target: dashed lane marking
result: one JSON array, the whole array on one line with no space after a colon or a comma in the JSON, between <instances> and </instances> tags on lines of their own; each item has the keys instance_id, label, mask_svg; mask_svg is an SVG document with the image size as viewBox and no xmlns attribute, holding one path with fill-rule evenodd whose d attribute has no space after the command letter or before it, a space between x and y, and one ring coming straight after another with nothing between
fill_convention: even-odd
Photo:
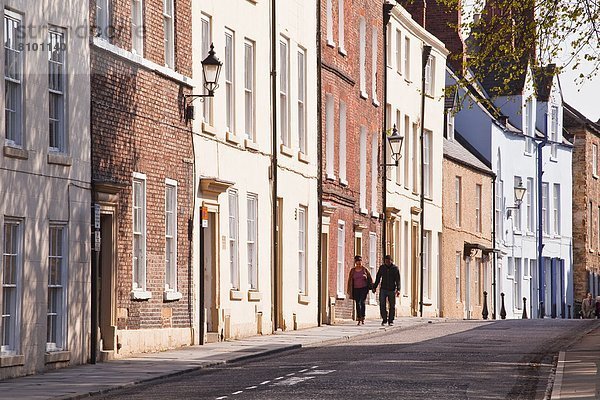
<instances>
[{"instance_id":1,"label":"dashed lane marking","mask_svg":"<svg viewBox=\"0 0 600 400\"><path fill-rule=\"evenodd\" d=\"M280 376L280 377L275 378L275 380L279 380L284 379L284 376Z\"/></svg>"},{"instance_id":2,"label":"dashed lane marking","mask_svg":"<svg viewBox=\"0 0 600 400\"><path fill-rule=\"evenodd\" d=\"M216 398L216 400L222 400L227 398L229 396L223 396Z\"/></svg>"},{"instance_id":3,"label":"dashed lane marking","mask_svg":"<svg viewBox=\"0 0 600 400\"><path fill-rule=\"evenodd\" d=\"M268 381L264 381L259 384L261 385L265 385L271 382L270 380L266 380Z\"/></svg>"},{"instance_id":4,"label":"dashed lane marking","mask_svg":"<svg viewBox=\"0 0 600 400\"><path fill-rule=\"evenodd\" d=\"M237 395L243 393L243 391L241 390L239 391L235 391L237 392L232 393L232 395Z\"/></svg>"},{"instance_id":5,"label":"dashed lane marking","mask_svg":"<svg viewBox=\"0 0 600 400\"><path fill-rule=\"evenodd\" d=\"M285 380L274 383L273 386L292 386L305 381L316 378L313 376L306 376L304 377L291 377Z\"/></svg>"},{"instance_id":6,"label":"dashed lane marking","mask_svg":"<svg viewBox=\"0 0 600 400\"><path fill-rule=\"evenodd\" d=\"M289 377L290 376L296 375L295 374L295 373L290 373L285 375Z\"/></svg>"},{"instance_id":7,"label":"dashed lane marking","mask_svg":"<svg viewBox=\"0 0 600 400\"><path fill-rule=\"evenodd\" d=\"M299 373L303 373L307 371L309 369L302 369L304 370L300 370Z\"/></svg>"},{"instance_id":8,"label":"dashed lane marking","mask_svg":"<svg viewBox=\"0 0 600 400\"><path fill-rule=\"evenodd\" d=\"M307 372L306 375L326 375L336 371L337 370L314 370Z\"/></svg>"},{"instance_id":9,"label":"dashed lane marking","mask_svg":"<svg viewBox=\"0 0 600 400\"><path fill-rule=\"evenodd\" d=\"M246 387L245 390L248 390L255 389L258 387L256 386L248 386L250 387Z\"/></svg>"}]
</instances>

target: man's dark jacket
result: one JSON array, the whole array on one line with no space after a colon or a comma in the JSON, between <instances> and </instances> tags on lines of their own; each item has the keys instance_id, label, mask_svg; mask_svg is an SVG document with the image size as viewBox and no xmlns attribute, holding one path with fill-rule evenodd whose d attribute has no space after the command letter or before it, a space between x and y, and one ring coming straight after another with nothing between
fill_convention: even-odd
<instances>
[{"instance_id":1,"label":"man's dark jacket","mask_svg":"<svg viewBox=\"0 0 600 400\"><path fill-rule=\"evenodd\" d=\"M391 291L400 290L400 276L398 267L392 263L389 266L385 264L380 266L376 276L376 280L374 284L374 288L376 288L381 280L381 289Z\"/></svg>"}]
</instances>

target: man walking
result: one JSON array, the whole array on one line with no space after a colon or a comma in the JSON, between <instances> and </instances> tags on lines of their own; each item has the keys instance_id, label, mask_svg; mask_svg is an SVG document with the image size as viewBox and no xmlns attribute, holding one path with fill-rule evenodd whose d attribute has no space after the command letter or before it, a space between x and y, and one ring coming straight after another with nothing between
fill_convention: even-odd
<instances>
[{"instance_id":1,"label":"man walking","mask_svg":"<svg viewBox=\"0 0 600 400\"><path fill-rule=\"evenodd\" d=\"M398 267L393 264L390 255L385 255L384 260L384 264L379 267L373 287L373 292L374 294L381 280L381 286L379 296L380 313L382 320L382 326L387 323L392 327L395 314L395 297L399 296L400 290L400 276ZM387 310L386 299L389 304L389 314Z\"/></svg>"}]
</instances>

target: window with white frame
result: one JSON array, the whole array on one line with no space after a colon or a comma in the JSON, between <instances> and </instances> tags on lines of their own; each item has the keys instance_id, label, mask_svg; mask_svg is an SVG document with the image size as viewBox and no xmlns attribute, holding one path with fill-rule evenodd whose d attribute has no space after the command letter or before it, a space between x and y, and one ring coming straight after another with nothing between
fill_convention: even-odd
<instances>
[{"instance_id":1,"label":"window with white frame","mask_svg":"<svg viewBox=\"0 0 600 400\"><path fill-rule=\"evenodd\" d=\"M557 157L557 148L556 143L561 142L560 141L559 120L558 111L558 107L552 104L550 112L550 127L551 133L550 131L551 140L554 142L551 146L551 156L555 158Z\"/></svg>"},{"instance_id":2,"label":"window with white frame","mask_svg":"<svg viewBox=\"0 0 600 400\"><path fill-rule=\"evenodd\" d=\"M249 40L245 40L244 47L244 100L245 110L244 108L245 121L244 130L245 138L251 141L255 141L254 131L255 133L254 120L254 94L255 90L254 88L255 82L254 74L255 50L254 42Z\"/></svg>"},{"instance_id":3,"label":"window with white frame","mask_svg":"<svg viewBox=\"0 0 600 400\"><path fill-rule=\"evenodd\" d=\"M409 247L410 238L409 231L409 222L405 220L404 227L404 273L403 280L404 284L401 284L402 290L404 295L408 295L409 270L411 266L410 264Z\"/></svg>"},{"instance_id":4,"label":"window with white frame","mask_svg":"<svg viewBox=\"0 0 600 400\"><path fill-rule=\"evenodd\" d=\"M208 54L210 50L210 46L212 42L211 27L211 20L209 16L202 14L201 17L201 43L202 57L205 58ZM206 97L202 103L203 117L204 122L212 126L212 98ZM208 93L207 89L203 87L203 93L206 94Z\"/></svg>"},{"instance_id":5,"label":"window with white frame","mask_svg":"<svg viewBox=\"0 0 600 400\"><path fill-rule=\"evenodd\" d=\"M522 269L521 258L514 258L514 291L513 289L514 296L514 308L521 309L522 307L521 300L522 302Z\"/></svg>"},{"instance_id":6,"label":"window with white frame","mask_svg":"<svg viewBox=\"0 0 600 400\"><path fill-rule=\"evenodd\" d=\"M366 23L364 17L361 16L359 19L359 83L360 93L362 97L367 98L366 87Z\"/></svg>"},{"instance_id":7,"label":"window with white frame","mask_svg":"<svg viewBox=\"0 0 600 400\"><path fill-rule=\"evenodd\" d=\"M331 179L335 179L334 164L334 142L335 138L334 127L334 100L332 95L327 92L325 96L325 100L326 108L325 113L326 147L326 172L327 178Z\"/></svg>"},{"instance_id":8,"label":"window with white frame","mask_svg":"<svg viewBox=\"0 0 600 400\"><path fill-rule=\"evenodd\" d=\"M404 120L404 154L403 159L404 157L404 187L409 190L410 178L410 151L411 147L410 145L412 142L410 132L410 117L407 115L405 115Z\"/></svg>"},{"instance_id":9,"label":"window with white frame","mask_svg":"<svg viewBox=\"0 0 600 400\"><path fill-rule=\"evenodd\" d=\"M334 46L333 28L333 0L327 0L326 5L326 17L327 39L327 44L331 46Z\"/></svg>"},{"instance_id":10,"label":"window with white frame","mask_svg":"<svg viewBox=\"0 0 600 400\"><path fill-rule=\"evenodd\" d=\"M143 0L131 0L131 22L132 52L141 56L143 56L144 44L144 19L143 4Z\"/></svg>"},{"instance_id":11,"label":"window with white frame","mask_svg":"<svg viewBox=\"0 0 600 400\"><path fill-rule=\"evenodd\" d=\"M400 30L396 30L395 52L396 64L396 68L398 73L401 74L402 72L402 34Z\"/></svg>"},{"instance_id":12,"label":"window with white frame","mask_svg":"<svg viewBox=\"0 0 600 400\"><path fill-rule=\"evenodd\" d=\"M508 257L507 266L507 275L510 277L514 277L514 260L512 257Z\"/></svg>"},{"instance_id":13,"label":"window with white frame","mask_svg":"<svg viewBox=\"0 0 600 400\"><path fill-rule=\"evenodd\" d=\"M407 35L405 38L404 51L404 73L405 79L410 80L410 39Z\"/></svg>"},{"instance_id":14,"label":"window with white frame","mask_svg":"<svg viewBox=\"0 0 600 400\"><path fill-rule=\"evenodd\" d=\"M170 68L175 69L175 43L174 20L174 0L164 0L163 9L163 16L164 38L164 49L165 65Z\"/></svg>"},{"instance_id":15,"label":"window with white frame","mask_svg":"<svg viewBox=\"0 0 600 400\"><path fill-rule=\"evenodd\" d=\"M111 0L96 0L96 36L103 39L108 40L109 38L110 17L111 9Z\"/></svg>"},{"instance_id":16,"label":"window with white frame","mask_svg":"<svg viewBox=\"0 0 600 400\"><path fill-rule=\"evenodd\" d=\"M435 92L435 56L429 56L425 69L425 93L429 96L433 96Z\"/></svg>"},{"instance_id":17,"label":"window with white frame","mask_svg":"<svg viewBox=\"0 0 600 400\"><path fill-rule=\"evenodd\" d=\"M66 95L65 62L66 43L65 41L64 32L55 28L51 28L49 32L48 66L49 90L49 146L50 150L62 152L66 151L66 122L65 99Z\"/></svg>"},{"instance_id":18,"label":"window with white frame","mask_svg":"<svg viewBox=\"0 0 600 400\"><path fill-rule=\"evenodd\" d=\"M235 290L239 290L239 263L238 240L239 235L238 202L238 192L231 188L228 192L229 218L229 245L230 267L230 280L231 288Z\"/></svg>"},{"instance_id":19,"label":"window with white frame","mask_svg":"<svg viewBox=\"0 0 600 400\"><path fill-rule=\"evenodd\" d=\"M7 143L11 145L22 146L23 118L23 55L21 48L23 41L21 32L23 28L21 15L4 9L4 47L5 65L4 72L5 76L4 80L5 86L5 135Z\"/></svg>"},{"instance_id":20,"label":"window with white frame","mask_svg":"<svg viewBox=\"0 0 600 400\"><path fill-rule=\"evenodd\" d=\"M22 243L23 239L22 222L15 220L6 219L4 223L3 238L3 255L2 282L2 319L1 324L2 336L0 346L0 354L5 355L15 354L19 351L20 339L20 298L23 255L23 250Z\"/></svg>"},{"instance_id":21,"label":"window with white frame","mask_svg":"<svg viewBox=\"0 0 600 400\"><path fill-rule=\"evenodd\" d=\"M401 166L399 163L397 168L393 168L396 178L396 182L397 186L402 184L402 179ZM401 129L402 119L402 115L400 111L401 110L396 110L396 128L399 132ZM388 160L386 160L386 163L390 163L392 162L391 157L391 152L389 148L387 152ZM387 174L391 175L391 171ZM382 145L387 145L387 142Z\"/></svg>"},{"instance_id":22,"label":"window with white frame","mask_svg":"<svg viewBox=\"0 0 600 400\"><path fill-rule=\"evenodd\" d=\"M533 204L534 199L534 195L533 178L528 177L527 180L527 185L526 194L527 198L526 201L527 223L527 228L528 232L532 232L534 230L535 222L534 217L535 219Z\"/></svg>"},{"instance_id":23,"label":"window with white frame","mask_svg":"<svg viewBox=\"0 0 600 400\"><path fill-rule=\"evenodd\" d=\"M344 269L345 263L345 225L344 221L338 221L337 255L337 291L338 297L341 296L343 297L345 292L345 273Z\"/></svg>"},{"instance_id":24,"label":"window with white frame","mask_svg":"<svg viewBox=\"0 0 600 400\"><path fill-rule=\"evenodd\" d=\"M300 152L306 154L307 152L306 119L306 50L300 48L297 55L298 66L297 64L298 86L298 100L297 104L298 134L299 148Z\"/></svg>"},{"instance_id":25,"label":"window with white frame","mask_svg":"<svg viewBox=\"0 0 600 400\"><path fill-rule=\"evenodd\" d=\"M347 163L346 156L347 147L346 126L347 119L346 114L346 103L340 100L339 107L339 171L339 175L340 181L345 183L347 178L346 174L347 170L346 163Z\"/></svg>"},{"instance_id":26,"label":"window with white frame","mask_svg":"<svg viewBox=\"0 0 600 400\"><path fill-rule=\"evenodd\" d=\"M462 188L462 178L458 176L455 176L455 222L457 227L461 227L461 208L462 192L461 194Z\"/></svg>"},{"instance_id":27,"label":"window with white frame","mask_svg":"<svg viewBox=\"0 0 600 400\"><path fill-rule=\"evenodd\" d=\"M456 252L455 259L455 287L456 299L456 303L460 303L461 301L461 252Z\"/></svg>"},{"instance_id":28,"label":"window with white frame","mask_svg":"<svg viewBox=\"0 0 600 400\"><path fill-rule=\"evenodd\" d=\"M345 0L338 0L338 48L341 53L345 54L346 50L345 49L345 33L344 4Z\"/></svg>"},{"instance_id":29,"label":"window with white frame","mask_svg":"<svg viewBox=\"0 0 600 400\"><path fill-rule=\"evenodd\" d=\"M503 231L503 220L504 216L503 214L504 206L503 201L504 203L503 190L503 181L499 179L496 180L495 207L495 214L496 232L500 240L502 240L504 236Z\"/></svg>"},{"instance_id":30,"label":"window with white frame","mask_svg":"<svg viewBox=\"0 0 600 400\"><path fill-rule=\"evenodd\" d=\"M528 270L527 276L530 277L531 277L533 272L537 267L537 260L533 259L529 261L530 263L529 272Z\"/></svg>"},{"instance_id":31,"label":"window with white frame","mask_svg":"<svg viewBox=\"0 0 600 400\"><path fill-rule=\"evenodd\" d=\"M432 159L432 132L428 130L423 130L423 163L424 195L427 197L432 197L432 167L431 163Z\"/></svg>"},{"instance_id":32,"label":"window with white frame","mask_svg":"<svg viewBox=\"0 0 600 400\"><path fill-rule=\"evenodd\" d=\"M419 189L420 167L419 163L420 159L420 151L419 144L420 146L419 129L417 123L413 123L412 128L412 139L411 141L413 145L412 148L412 168L413 186L412 184L413 193L419 193Z\"/></svg>"},{"instance_id":33,"label":"window with white frame","mask_svg":"<svg viewBox=\"0 0 600 400\"><path fill-rule=\"evenodd\" d=\"M533 140L531 139L534 135L533 118L533 104L531 99L527 99L525 106L525 111L523 131L526 137L526 143L525 141L526 147L525 151L528 155L533 153Z\"/></svg>"},{"instance_id":34,"label":"window with white frame","mask_svg":"<svg viewBox=\"0 0 600 400\"><path fill-rule=\"evenodd\" d=\"M377 202L378 196L377 185L379 176L378 175L378 137L377 133L372 135L371 158L371 210L373 214L377 213L378 206Z\"/></svg>"},{"instance_id":35,"label":"window with white frame","mask_svg":"<svg viewBox=\"0 0 600 400\"><path fill-rule=\"evenodd\" d=\"M177 291L177 205L177 182L168 178L165 183L165 291Z\"/></svg>"},{"instance_id":36,"label":"window with white frame","mask_svg":"<svg viewBox=\"0 0 600 400\"><path fill-rule=\"evenodd\" d=\"M279 48L280 52L279 56L280 68L279 96L280 114L280 136L281 142L285 147L290 147L288 127L289 127L289 98L288 93L289 83L289 67L288 69L289 52L288 39L282 37L280 40L280 44Z\"/></svg>"},{"instance_id":37,"label":"window with white frame","mask_svg":"<svg viewBox=\"0 0 600 400\"><path fill-rule=\"evenodd\" d=\"M446 132L446 138L450 141L454 141L454 131L455 119L453 111L451 109L447 109L446 111L445 118L446 128L445 126Z\"/></svg>"},{"instance_id":38,"label":"window with white frame","mask_svg":"<svg viewBox=\"0 0 600 400\"><path fill-rule=\"evenodd\" d=\"M476 232L482 232L482 185L476 183L475 188L475 196L476 194L475 205L476 209L475 210L475 224Z\"/></svg>"},{"instance_id":39,"label":"window with white frame","mask_svg":"<svg viewBox=\"0 0 600 400\"><path fill-rule=\"evenodd\" d=\"M431 237L432 239L431 231L424 231L423 244L423 292L426 299L431 299L431 256L432 248Z\"/></svg>"},{"instance_id":40,"label":"window with white frame","mask_svg":"<svg viewBox=\"0 0 600 400\"><path fill-rule=\"evenodd\" d=\"M522 214L521 207L515 208L513 213L514 217L514 227L517 231L521 231L522 229ZM522 182L522 178L518 176L514 176L514 187L518 187Z\"/></svg>"},{"instance_id":41,"label":"window with white frame","mask_svg":"<svg viewBox=\"0 0 600 400\"><path fill-rule=\"evenodd\" d=\"M374 104L378 104L377 91L377 78L378 74L377 70L378 70L377 66L378 52L378 30L374 25L372 28L372 46L371 44L372 52L372 64L371 68L372 96Z\"/></svg>"},{"instance_id":42,"label":"window with white frame","mask_svg":"<svg viewBox=\"0 0 600 400\"><path fill-rule=\"evenodd\" d=\"M557 235L561 234L560 225L561 221L560 214L560 184L554 184L553 187L553 228L554 226L553 233Z\"/></svg>"},{"instance_id":43,"label":"window with white frame","mask_svg":"<svg viewBox=\"0 0 600 400\"><path fill-rule=\"evenodd\" d=\"M360 171L359 178L359 206L362 212L366 211L366 195L367 187L366 189L367 173L367 134L365 126L361 126L360 131L360 136L359 143L360 147L359 154Z\"/></svg>"},{"instance_id":44,"label":"window with white frame","mask_svg":"<svg viewBox=\"0 0 600 400\"><path fill-rule=\"evenodd\" d=\"M307 260L306 256L307 240L307 211L306 207L300 206L298 209L298 220L299 224L298 233L298 287L300 294L307 294Z\"/></svg>"},{"instance_id":45,"label":"window with white frame","mask_svg":"<svg viewBox=\"0 0 600 400\"><path fill-rule=\"evenodd\" d=\"M597 175L598 177L598 147L595 143L592 146L592 162L591 160L592 168L592 175L596 177Z\"/></svg>"},{"instance_id":46,"label":"window with white frame","mask_svg":"<svg viewBox=\"0 0 600 400\"><path fill-rule=\"evenodd\" d=\"M543 234L550 234L550 225L549 227L550 219L549 194L549 184L546 182L542 182L542 218Z\"/></svg>"},{"instance_id":47,"label":"window with white frame","mask_svg":"<svg viewBox=\"0 0 600 400\"><path fill-rule=\"evenodd\" d=\"M48 275L47 310L47 332L46 351L50 351L63 350L66 345L66 314L67 308L66 302L65 287L67 272L66 237L66 228L62 225L51 225L49 231Z\"/></svg>"},{"instance_id":48,"label":"window with white frame","mask_svg":"<svg viewBox=\"0 0 600 400\"><path fill-rule=\"evenodd\" d=\"M228 132L234 133L235 129L235 99L234 56L234 32L227 30L225 33L225 59L224 63L225 71L225 96L226 106L225 110L226 116L226 127Z\"/></svg>"},{"instance_id":49,"label":"window with white frame","mask_svg":"<svg viewBox=\"0 0 600 400\"><path fill-rule=\"evenodd\" d=\"M393 50L392 41L392 28L391 23L388 23L387 27L386 28L386 67L391 68L393 59L392 56L392 48Z\"/></svg>"},{"instance_id":50,"label":"window with white frame","mask_svg":"<svg viewBox=\"0 0 600 400\"><path fill-rule=\"evenodd\" d=\"M247 251L248 273L248 286L250 290L258 290L258 276L257 253L257 246L258 226L257 222L258 214L258 195L250 193L247 196Z\"/></svg>"},{"instance_id":51,"label":"window with white frame","mask_svg":"<svg viewBox=\"0 0 600 400\"><path fill-rule=\"evenodd\" d=\"M133 291L146 291L146 177L144 174L134 173L133 182Z\"/></svg>"}]
</instances>

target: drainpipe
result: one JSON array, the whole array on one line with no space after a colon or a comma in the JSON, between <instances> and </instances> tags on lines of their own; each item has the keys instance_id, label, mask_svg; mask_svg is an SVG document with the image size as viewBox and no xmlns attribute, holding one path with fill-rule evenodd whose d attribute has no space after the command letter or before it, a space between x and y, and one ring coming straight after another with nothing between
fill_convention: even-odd
<instances>
[{"instance_id":1,"label":"drainpipe","mask_svg":"<svg viewBox=\"0 0 600 400\"><path fill-rule=\"evenodd\" d=\"M278 317L279 313L277 300L278 298L278 273L277 269L278 261L278 249L280 244L278 242L277 217L278 213L277 208L277 167L278 163L277 158L278 153L277 104L277 74L276 65L277 43L276 4L276 0L271 0L271 99L272 103L271 108L272 142L271 169L270 177L272 181L272 236L274 245L272 248L272 309L273 331L278 330Z\"/></svg>"},{"instance_id":2,"label":"drainpipe","mask_svg":"<svg viewBox=\"0 0 600 400\"><path fill-rule=\"evenodd\" d=\"M543 310L541 305L544 301L545 290L541 290L545 281L545 272L542 253L544 245L543 242L542 206L542 177L544 173L542 163L542 153L543 147L548 143L547 128L546 130L544 138L538 142L536 146L537 152L537 192L538 214L538 244L537 248L538 258L538 286L539 290L538 297L539 304L538 309L538 313L541 319L545 317L545 310L548 305L544 304ZM534 128L534 135L535 133L535 126Z\"/></svg>"},{"instance_id":3,"label":"drainpipe","mask_svg":"<svg viewBox=\"0 0 600 400\"><path fill-rule=\"evenodd\" d=\"M496 263L497 259L496 246L496 217L495 213L496 207L496 180L498 176L494 175L492 181L492 240L493 248L492 259L493 263L492 280L492 288L493 304L492 319L496 319L496 305L497 307L496 299L497 295L496 290Z\"/></svg>"},{"instance_id":4,"label":"drainpipe","mask_svg":"<svg viewBox=\"0 0 600 400\"><path fill-rule=\"evenodd\" d=\"M99 298L98 282L100 263L100 251L96 251L92 250L91 267L91 302L90 306L91 318L90 347L90 364L96 364L97 360L98 332L99 324L99 306L98 308ZM91 221L94 221L96 192L93 182L94 180L93 168L94 164L94 143L91 123L89 124L90 136L90 152L91 174L90 178L91 194ZM94 105L90 97L90 115L94 115ZM100 231L98 230L93 234L95 235ZM94 248L94 244L92 242L92 249Z\"/></svg>"},{"instance_id":5,"label":"drainpipe","mask_svg":"<svg viewBox=\"0 0 600 400\"><path fill-rule=\"evenodd\" d=\"M387 73L388 75L387 66L387 26L389 22L394 4L390 3L383 3L383 56L384 82L383 95L384 115L382 127L382 164L387 163L387 135L386 128L388 124L387 117L385 110L387 106ZM387 226L388 224L386 212L387 206L387 166L383 167L382 181L383 185L382 190L382 219L383 223L382 232L382 255L388 254L387 249Z\"/></svg>"},{"instance_id":6,"label":"drainpipe","mask_svg":"<svg viewBox=\"0 0 600 400\"><path fill-rule=\"evenodd\" d=\"M421 110L420 148L420 174L421 172L420 205L421 210L420 217L420 296L419 307L420 317L423 317L424 284L423 280L424 276L424 259L423 255L424 249L424 161L424 140L425 104L425 71L428 60L431 53L432 47L428 45L424 45L422 55L422 77ZM430 248L428 252L432 252Z\"/></svg>"},{"instance_id":7,"label":"drainpipe","mask_svg":"<svg viewBox=\"0 0 600 400\"><path fill-rule=\"evenodd\" d=\"M322 326L322 308L324 303L327 299L323 297L322 272L323 267L322 262L322 228L323 206L322 167L323 163L322 150L322 131L322 100L321 56L321 1L319 0L316 4L317 31L316 38L317 78L317 129L317 199L318 203L317 208L318 215L317 234L317 289L318 293L317 298L317 325Z\"/></svg>"}]
</instances>

